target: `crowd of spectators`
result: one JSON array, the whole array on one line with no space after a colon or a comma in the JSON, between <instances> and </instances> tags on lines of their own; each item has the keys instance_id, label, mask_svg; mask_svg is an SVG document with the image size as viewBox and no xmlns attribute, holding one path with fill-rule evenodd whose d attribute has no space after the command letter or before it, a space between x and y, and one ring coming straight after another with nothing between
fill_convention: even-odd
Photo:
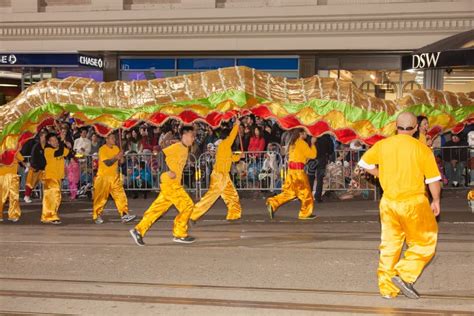
<instances>
[{"instance_id":1,"label":"crowd of spectators","mask_svg":"<svg viewBox=\"0 0 474 316\"><path fill-rule=\"evenodd\" d=\"M120 145L125 154L125 162L122 166L123 180L131 195L136 199L142 191L146 199L148 189L155 188L159 181L158 174L165 167L162 159L158 159L163 148L179 141L179 132L182 122L170 119L160 127L142 123L129 130L123 130L118 133ZM280 165L284 160L290 136L289 131L285 131L274 121L252 116L241 117L240 133L233 146L234 151L254 152L247 155L246 161L236 165L232 170L237 187L241 187L243 178L260 185L269 179L270 175L278 178ZM72 200L92 186L93 171L97 166L96 159L99 148L104 144L104 138L98 135L93 127L79 127L74 120L66 114L44 129L47 133L57 133L62 141L70 143L73 149L67 161L65 186L70 189ZM469 149L467 139L469 132L474 142L474 132L469 125L462 134L450 134L442 135L433 140L434 152L444 176L445 185L454 186L462 186L474 183L474 178L470 173L474 166L471 162L474 152ZM362 142L354 141L349 144L340 144L333 136L327 134L317 139L318 158L309 162L307 169L311 184L316 183L316 199L321 200L322 184L328 164L339 159L345 162L341 165L353 168L366 148ZM195 186L195 163L200 156L205 154L203 161L207 175L211 174L213 153L218 145L221 131L230 128L232 121L223 123L220 127L214 129L203 122L195 122L196 140L190 151L189 165L185 172L185 184L189 187ZM31 156L32 147L39 139L32 139L23 146L22 151L23 156Z\"/></svg>"}]
</instances>

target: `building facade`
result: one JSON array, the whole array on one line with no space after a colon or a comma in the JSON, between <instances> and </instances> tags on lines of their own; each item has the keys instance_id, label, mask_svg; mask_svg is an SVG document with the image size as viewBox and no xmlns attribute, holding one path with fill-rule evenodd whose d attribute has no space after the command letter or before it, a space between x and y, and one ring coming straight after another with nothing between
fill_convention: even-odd
<instances>
[{"instance_id":1,"label":"building facade","mask_svg":"<svg viewBox=\"0 0 474 316\"><path fill-rule=\"evenodd\" d=\"M291 78L306 77L316 74L351 80L367 93L388 99L393 99L411 89L427 86L423 71L401 72L401 56L433 42L474 28L474 1L466 0L237 0L0 0L0 87L6 102L32 83L51 77L83 76L105 81L151 79L238 65L243 65ZM474 91L474 70L460 69L448 73L441 69L443 80L435 87L453 91ZM77 54L100 58L103 62L102 67L80 64Z\"/></svg>"}]
</instances>

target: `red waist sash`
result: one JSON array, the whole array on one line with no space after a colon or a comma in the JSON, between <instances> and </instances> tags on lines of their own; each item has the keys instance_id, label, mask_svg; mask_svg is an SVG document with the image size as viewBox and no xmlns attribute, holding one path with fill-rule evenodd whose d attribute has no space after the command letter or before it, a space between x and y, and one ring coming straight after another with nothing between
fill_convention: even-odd
<instances>
[{"instance_id":1,"label":"red waist sash","mask_svg":"<svg viewBox=\"0 0 474 316\"><path fill-rule=\"evenodd\" d=\"M288 164L289 169L296 170L303 170L305 166L305 164L300 162L289 162L289 166Z\"/></svg>"}]
</instances>

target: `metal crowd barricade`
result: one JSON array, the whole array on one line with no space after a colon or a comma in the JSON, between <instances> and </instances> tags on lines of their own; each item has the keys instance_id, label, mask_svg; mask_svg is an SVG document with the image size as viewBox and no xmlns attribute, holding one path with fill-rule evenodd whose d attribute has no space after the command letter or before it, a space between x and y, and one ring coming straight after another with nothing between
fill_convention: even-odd
<instances>
[{"instance_id":1,"label":"metal crowd barricade","mask_svg":"<svg viewBox=\"0 0 474 316\"><path fill-rule=\"evenodd\" d=\"M232 164L230 175L235 187L239 191L251 191L274 192L280 189L283 175L282 170L282 157L280 153L275 151L262 151L260 152L243 152L240 161ZM210 177L215 161L215 153L209 152L205 152L198 158L196 166L196 178L198 186L198 197L201 197L203 191L208 191L210 183Z\"/></svg>"},{"instance_id":2,"label":"metal crowd barricade","mask_svg":"<svg viewBox=\"0 0 474 316\"><path fill-rule=\"evenodd\" d=\"M124 157L124 162L120 167L120 172L121 170L125 190L134 192L159 190L160 177L164 169L164 157L161 152L157 154L148 153L136 154L126 154Z\"/></svg>"},{"instance_id":3,"label":"metal crowd barricade","mask_svg":"<svg viewBox=\"0 0 474 316\"><path fill-rule=\"evenodd\" d=\"M433 148L434 154L443 179L443 189L466 189L466 188L474 185L474 147L466 146L451 146L437 147Z\"/></svg>"},{"instance_id":4,"label":"metal crowd barricade","mask_svg":"<svg viewBox=\"0 0 474 316\"><path fill-rule=\"evenodd\" d=\"M165 161L165 157L162 151L156 154L151 153L131 154L124 155L124 162L121 167L125 190L130 192L159 191L160 189L160 178L163 172L167 172L167 167ZM195 166L196 158L193 154L189 154L187 163L183 171L182 183L187 191L196 193Z\"/></svg>"},{"instance_id":5,"label":"metal crowd barricade","mask_svg":"<svg viewBox=\"0 0 474 316\"><path fill-rule=\"evenodd\" d=\"M287 162L283 152L274 146L267 151L255 152L244 152L240 161L232 164L230 174L235 186L238 191L246 192L250 191L275 192L280 191L287 172ZM377 200L377 186L371 178L356 165L366 150L345 149L335 150L335 160L328 162L322 191L333 191L340 197L361 195L365 198L369 198L371 192ZM160 175L167 170L164 153L154 153L128 154L124 156L124 163L120 168L125 190L130 193L149 192L156 192L160 190ZM464 146L435 148L433 150L445 184L445 189L464 189L474 183L474 148ZM206 152L197 157L190 154L183 172L182 183L186 190L199 198L209 189L210 177L215 160L215 153ZM88 196L92 197L93 180L97 171L98 163L97 155L75 158L78 164L79 176L70 178L71 159L66 159L65 176L62 186L63 193L70 193L72 188L70 184L70 179L77 179L77 187L78 197ZM20 191L25 192L26 171L22 168L18 168L21 177ZM453 172L460 172L459 186L453 188L452 183ZM41 197L41 183L33 190L37 196ZM456 168L445 170L452 164L452 160L456 160ZM308 173L314 172L310 163L306 168ZM28 163L30 157L24 157Z\"/></svg>"},{"instance_id":6,"label":"metal crowd barricade","mask_svg":"<svg viewBox=\"0 0 474 316\"><path fill-rule=\"evenodd\" d=\"M366 150L357 150L345 148L339 150L335 150L335 157L334 161L329 161L326 167L326 173L323 185L323 191L332 191L336 193L340 199L349 198L360 195L367 199L370 197L371 192L375 201L377 198L377 186L374 180L357 165L358 162Z\"/></svg>"}]
</instances>

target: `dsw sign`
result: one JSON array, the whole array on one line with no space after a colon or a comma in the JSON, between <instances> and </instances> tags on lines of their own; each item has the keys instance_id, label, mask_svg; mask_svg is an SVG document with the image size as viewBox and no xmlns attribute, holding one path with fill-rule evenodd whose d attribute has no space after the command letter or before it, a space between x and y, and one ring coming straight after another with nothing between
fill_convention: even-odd
<instances>
[{"instance_id":1,"label":"dsw sign","mask_svg":"<svg viewBox=\"0 0 474 316\"><path fill-rule=\"evenodd\" d=\"M438 52L434 53L425 53L414 55L412 55L412 69L421 69L425 68L436 67L440 56L441 52Z\"/></svg>"}]
</instances>

